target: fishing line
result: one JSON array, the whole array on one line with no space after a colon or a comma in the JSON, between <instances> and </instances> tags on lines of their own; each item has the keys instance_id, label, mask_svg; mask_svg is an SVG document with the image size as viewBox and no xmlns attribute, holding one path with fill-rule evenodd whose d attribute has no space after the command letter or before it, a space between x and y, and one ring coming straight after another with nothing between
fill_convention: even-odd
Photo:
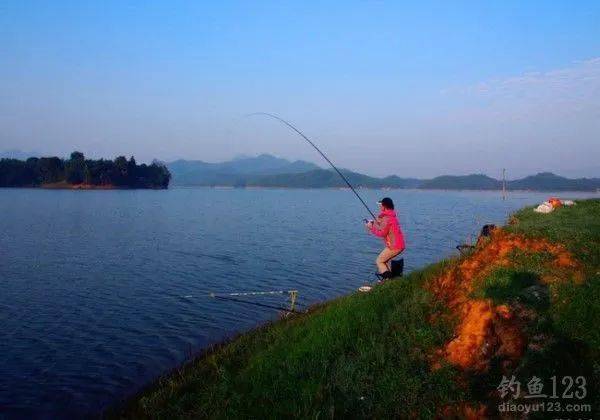
<instances>
[{"instance_id":1,"label":"fishing line","mask_svg":"<svg viewBox=\"0 0 600 420\"><path fill-rule=\"evenodd\" d=\"M287 121L275 115L269 113L263 112L258 112L256 113L249 114L246 116L259 116L257 115L267 116L277 120L284 124L301 136L305 140L324 158L344 181L360 201L370 214L374 220L377 218L362 198L348 180L342 173L322 151L304 134L298 129L293 125Z\"/></svg>"}]
</instances>

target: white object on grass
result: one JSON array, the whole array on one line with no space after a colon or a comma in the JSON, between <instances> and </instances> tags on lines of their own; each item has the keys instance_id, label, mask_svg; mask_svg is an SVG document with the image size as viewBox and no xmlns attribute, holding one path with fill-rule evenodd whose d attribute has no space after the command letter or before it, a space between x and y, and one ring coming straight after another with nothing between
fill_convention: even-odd
<instances>
[{"instance_id":1,"label":"white object on grass","mask_svg":"<svg viewBox=\"0 0 600 420\"><path fill-rule=\"evenodd\" d=\"M554 207L548 202L544 202L534 209L534 212L547 214L548 213L552 212L554 209Z\"/></svg>"}]
</instances>

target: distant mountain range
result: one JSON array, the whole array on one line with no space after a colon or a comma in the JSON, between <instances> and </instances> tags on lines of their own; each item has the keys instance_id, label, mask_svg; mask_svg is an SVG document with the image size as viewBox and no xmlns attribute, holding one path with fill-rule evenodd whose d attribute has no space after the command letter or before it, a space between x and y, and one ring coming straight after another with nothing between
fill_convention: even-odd
<instances>
[{"instance_id":1,"label":"distant mountain range","mask_svg":"<svg viewBox=\"0 0 600 420\"><path fill-rule=\"evenodd\" d=\"M209 163L198 160L178 160L167 164L168 168L177 180L175 185L217 185L221 186L245 184L252 179L282 174L297 174L320 169L320 167L312 163L299 160L293 162L267 154L263 154L256 157L245 157L219 163Z\"/></svg>"},{"instance_id":2,"label":"distant mountain range","mask_svg":"<svg viewBox=\"0 0 600 420\"><path fill-rule=\"evenodd\" d=\"M15 149L10 150L0 151L0 159L10 159L25 160L31 157L39 157L42 155L37 152L25 152L21 150Z\"/></svg>"},{"instance_id":3,"label":"distant mountain range","mask_svg":"<svg viewBox=\"0 0 600 420\"><path fill-rule=\"evenodd\" d=\"M201 161L179 160L166 164L172 175L172 185L201 186L261 187L314 188L346 187L343 181L332 169L324 169L312 163L304 161L291 161L265 154L255 157L246 157L219 163L209 163ZM382 178L373 177L348 170L341 170L354 186L368 188L408 188L454 190L498 190L502 188L501 181L482 174L476 174L461 176L441 176L431 179L403 178L394 175ZM593 191L600 190L600 178L586 178L570 179L546 172L516 180L507 181L507 189L514 190L555 191Z\"/></svg>"}]
</instances>

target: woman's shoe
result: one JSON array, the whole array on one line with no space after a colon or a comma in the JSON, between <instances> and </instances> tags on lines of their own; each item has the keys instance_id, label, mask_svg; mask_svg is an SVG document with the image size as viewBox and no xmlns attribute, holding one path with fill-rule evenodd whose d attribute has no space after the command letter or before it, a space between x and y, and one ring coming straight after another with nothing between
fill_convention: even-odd
<instances>
[{"instance_id":1,"label":"woman's shoe","mask_svg":"<svg viewBox=\"0 0 600 420\"><path fill-rule=\"evenodd\" d=\"M393 275L391 271L387 271L381 274L381 278L384 280L388 280L393 278Z\"/></svg>"},{"instance_id":2,"label":"woman's shoe","mask_svg":"<svg viewBox=\"0 0 600 420\"><path fill-rule=\"evenodd\" d=\"M376 273L376 275L378 279L377 284L382 284L388 280L392 279L393 277L393 275L391 271L387 271L383 273Z\"/></svg>"}]
</instances>

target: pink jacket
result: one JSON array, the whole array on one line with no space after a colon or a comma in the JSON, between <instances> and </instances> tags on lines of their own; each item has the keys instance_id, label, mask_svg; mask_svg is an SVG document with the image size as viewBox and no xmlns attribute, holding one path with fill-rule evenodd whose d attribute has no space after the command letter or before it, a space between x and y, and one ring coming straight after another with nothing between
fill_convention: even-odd
<instances>
[{"instance_id":1,"label":"pink jacket","mask_svg":"<svg viewBox=\"0 0 600 420\"><path fill-rule=\"evenodd\" d=\"M383 238L386 247L395 250L404 250L405 246L405 243L402 231L399 224L395 211L390 209L384 209L379 215L377 220L372 225L370 231L377 236Z\"/></svg>"}]
</instances>

